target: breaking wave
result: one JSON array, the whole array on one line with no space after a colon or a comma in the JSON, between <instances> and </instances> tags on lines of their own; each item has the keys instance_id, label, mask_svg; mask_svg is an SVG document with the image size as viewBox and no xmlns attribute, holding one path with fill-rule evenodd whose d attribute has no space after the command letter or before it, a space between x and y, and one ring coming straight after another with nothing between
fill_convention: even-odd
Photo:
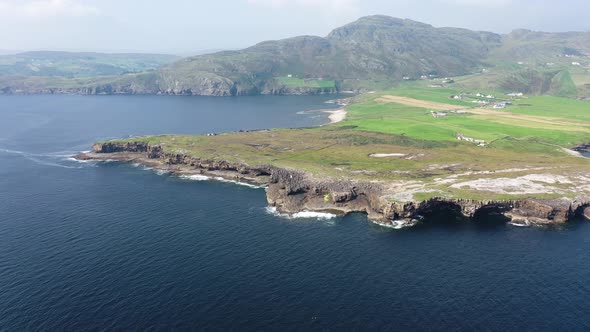
<instances>
[{"instance_id":1,"label":"breaking wave","mask_svg":"<svg viewBox=\"0 0 590 332\"><path fill-rule=\"evenodd\" d=\"M287 214L283 214L277 211L276 207L266 207L265 210L267 213L278 217L290 219L314 219L327 220L339 217L335 214L319 212L305 211L296 213L291 215Z\"/></svg>"},{"instance_id":2,"label":"breaking wave","mask_svg":"<svg viewBox=\"0 0 590 332\"><path fill-rule=\"evenodd\" d=\"M216 181L221 182L230 183L247 187L257 189L265 188L265 186L256 185L244 182L233 180L226 179L221 177L211 177L203 175L181 175L180 178L189 180L198 181Z\"/></svg>"},{"instance_id":3,"label":"breaking wave","mask_svg":"<svg viewBox=\"0 0 590 332\"><path fill-rule=\"evenodd\" d=\"M251 188L258 189L266 188L266 186L250 184L250 183L243 182L234 180L230 180L220 177L216 177L212 179L218 181L223 182L230 183L247 187Z\"/></svg>"},{"instance_id":4,"label":"breaking wave","mask_svg":"<svg viewBox=\"0 0 590 332\"><path fill-rule=\"evenodd\" d=\"M385 228L389 228L398 230L411 227L416 225L417 221L410 222L406 222L397 220L394 220L390 222L392 223L386 223L375 221L370 221L377 225Z\"/></svg>"},{"instance_id":5,"label":"breaking wave","mask_svg":"<svg viewBox=\"0 0 590 332\"><path fill-rule=\"evenodd\" d=\"M508 222L508 225L519 227L530 227L532 224L530 222L526 221L524 223L510 222Z\"/></svg>"},{"instance_id":6,"label":"breaking wave","mask_svg":"<svg viewBox=\"0 0 590 332\"><path fill-rule=\"evenodd\" d=\"M210 177L202 175L181 175L180 178L188 180L197 181L206 181L211 179Z\"/></svg>"}]
</instances>

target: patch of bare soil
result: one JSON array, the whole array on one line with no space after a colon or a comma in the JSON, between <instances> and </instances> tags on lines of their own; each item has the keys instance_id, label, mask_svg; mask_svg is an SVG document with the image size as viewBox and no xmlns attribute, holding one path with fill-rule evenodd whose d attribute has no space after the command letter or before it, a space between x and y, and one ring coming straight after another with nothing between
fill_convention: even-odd
<instances>
[{"instance_id":1,"label":"patch of bare soil","mask_svg":"<svg viewBox=\"0 0 590 332\"><path fill-rule=\"evenodd\" d=\"M415 99L406 97L394 96L390 95L386 95L376 99L377 101L386 103L390 102L397 103L409 106L416 107L431 109L440 110L446 110L448 111L465 109L465 106L460 106L449 104L440 103Z\"/></svg>"}]
</instances>

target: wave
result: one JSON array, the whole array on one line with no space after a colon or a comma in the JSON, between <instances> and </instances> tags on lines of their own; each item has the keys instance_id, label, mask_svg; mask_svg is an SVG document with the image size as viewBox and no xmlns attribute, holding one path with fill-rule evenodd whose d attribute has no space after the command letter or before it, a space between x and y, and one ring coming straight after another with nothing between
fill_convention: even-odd
<instances>
[{"instance_id":1,"label":"wave","mask_svg":"<svg viewBox=\"0 0 590 332\"><path fill-rule=\"evenodd\" d=\"M233 180L226 179L221 177L211 177L203 175L197 175L181 175L180 178L195 181L215 181L235 184L251 188L258 189L267 188L264 186L256 185L244 182Z\"/></svg>"},{"instance_id":2,"label":"wave","mask_svg":"<svg viewBox=\"0 0 590 332\"><path fill-rule=\"evenodd\" d=\"M332 219L337 217L337 215L329 213L316 212L308 211L304 211L296 213L291 217L296 218L307 218L326 219Z\"/></svg>"},{"instance_id":3,"label":"wave","mask_svg":"<svg viewBox=\"0 0 590 332\"><path fill-rule=\"evenodd\" d=\"M202 175L181 175L180 178L195 181L206 181L211 179L210 177Z\"/></svg>"},{"instance_id":4,"label":"wave","mask_svg":"<svg viewBox=\"0 0 590 332\"><path fill-rule=\"evenodd\" d=\"M81 166L70 166L64 165L57 163L43 160L29 156L24 156L24 158L33 162L39 165L55 167L70 169L80 169L83 167Z\"/></svg>"},{"instance_id":5,"label":"wave","mask_svg":"<svg viewBox=\"0 0 590 332\"><path fill-rule=\"evenodd\" d=\"M218 181L223 182L230 183L234 184L251 188L258 189L266 188L266 186L260 185L256 185L240 181L235 180L231 180L220 177L216 177L212 179Z\"/></svg>"},{"instance_id":6,"label":"wave","mask_svg":"<svg viewBox=\"0 0 590 332\"><path fill-rule=\"evenodd\" d=\"M95 164L101 161L93 160L80 160L73 157L69 157L64 160L66 160L71 162L75 162L83 164Z\"/></svg>"},{"instance_id":7,"label":"wave","mask_svg":"<svg viewBox=\"0 0 590 332\"><path fill-rule=\"evenodd\" d=\"M145 171L150 171L154 170L154 168L143 165L139 163L132 163L131 166L137 168L138 168ZM158 172L157 170L156 173Z\"/></svg>"},{"instance_id":8,"label":"wave","mask_svg":"<svg viewBox=\"0 0 590 332\"><path fill-rule=\"evenodd\" d=\"M397 220L392 220L391 223L386 223L375 221L370 221L377 225L385 228L389 228L398 230L411 227L416 225L417 221L410 222L406 222Z\"/></svg>"},{"instance_id":9,"label":"wave","mask_svg":"<svg viewBox=\"0 0 590 332\"><path fill-rule=\"evenodd\" d=\"M524 224L520 223L512 222L508 222L508 225L510 225L518 227L530 227L532 225L529 221L525 221L525 223Z\"/></svg>"},{"instance_id":10,"label":"wave","mask_svg":"<svg viewBox=\"0 0 590 332\"><path fill-rule=\"evenodd\" d=\"M45 159L56 160L69 160L69 158L72 158L73 154L62 154L66 151L55 152L51 153L33 153L22 151L0 148L0 152L16 155L20 156L39 165L55 167L71 169L79 169L83 167L77 166L77 167L60 164L60 163L53 161L43 160Z\"/></svg>"},{"instance_id":11,"label":"wave","mask_svg":"<svg viewBox=\"0 0 590 332\"><path fill-rule=\"evenodd\" d=\"M275 207L266 207L265 210L268 214L279 217L289 219L315 219L326 220L333 219L338 217L338 215L329 213L306 211L299 212L291 215L287 214L283 214L279 212Z\"/></svg>"},{"instance_id":12,"label":"wave","mask_svg":"<svg viewBox=\"0 0 590 332\"><path fill-rule=\"evenodd\" d=\"M42 157L55 158L70 158L77 154L79 152L73 151L63 151L43 153L33 153L22 151L7 149L0 148L0 152L24 156Z\"/></svg>"}]
</instances>

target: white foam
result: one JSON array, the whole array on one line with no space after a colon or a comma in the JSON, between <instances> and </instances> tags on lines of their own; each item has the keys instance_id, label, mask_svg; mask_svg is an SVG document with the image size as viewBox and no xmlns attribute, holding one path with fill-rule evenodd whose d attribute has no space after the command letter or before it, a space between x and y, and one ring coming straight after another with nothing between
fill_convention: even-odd
<instances>
[{"instance_id":1,"label":"white foam","mask_svg":"<svg viewBox=\"0 0 590 332\"><path fill-rule=\"evenodd\" d=\"M222 182L230 183L247 187L252 188L258 189L263 188L267 188L264 186L256 185L244 182L233 180L226 179L221 177L215 177L214 180Z\"/></svg>"},{"instance_id":2,"label":"white foam","mask_svg":"<svg viewBox=\"0 0 590 332\"><path fill-rule=\"evenodd\" d=\"M19 155L26 157L36 157L59 158L68 158L72 157L77 153L74 151L61 151L57 152L39 153L33 153L22 151L7 149L0 149L0 152Z\"/></svg>"},{"instance_id":3,"label":"white foam","mask_svg":"<svg viewBox=\"0 0 590 332\"><path fill-rule=\"evenodd\" d=\"M73 162L75 162L83 164L95 164L99 161L95 160L80 160L73 157L68 157L70 158L66 158L65 160Z\"/></svg>"},{"instance_id":4,"label":"white foam","mask_svg":"<svg viewBox=\"0 0 590 332\"><path fill-rule=\"evenodd\" d=\"M513 226L520 227L530 227L531 225L531 223L527 221L525 221L525 224L520 223L510 222L508 224Z\"/></svg>"},{"instance_id":5,"label":"white foam","mask_svg":"<svg viewBox=\"0 0 590 332\"><path fill-rule=\"evenodd\" d=\"M307 218L326 219L332 219L337 217L337 215L329 213L316 212L308 211L304 211L296 213L291 217L296 218Z\"/></svg>"},{"instance_id":6,"label":"white foam","mask_svg":"<svg viewBox=\"0 0 590 332\"><path fill-rule=\"evenodd\" d=\"M206 181L211 179L212 178L202 175L181 175L180 178L195 181Z\"/></svg>"},{"instance_id":7,"label":"white foam","mask_svg":"<svg viewBox=\"0 0 590 332\"><path fill-rule=\"evenodd\" d=\"M61 168L72 169L78 169L82 168L81 166L77 167L69 166L64 165L53 162L50 162L42 160L32 157L23 155L26 159L31 161L37 164L45 166L57 167Z\"/></svg>"},{"instance_id":8,"label":"white foam","mask_svg":"<svg viewBox=\"0 0 590 332\"><path fill-rule=\"evenodd\" d=\"M150 171L154 169L155 168L145 166L139 163L132 163L131 166L137 168L142 169L140 170Z\"/></svg>"},{"instance_id":9,"label":"white foam","mask_svg":"<svg viewBox=\"0 0 590 332\"><path fill-rule=\"evenodd\" d=\"M407 222L398 220L394 220L390 222L392 223L386 223L375 221L371 221L375 224L382 227L387 228L395 229L397 230L406 228L414 226L417 224L417 221Z\"/></svg>"},{"instance_id":10,"label":"white foam","mask_svg":"<svg viewBox=\"0 0 590 332\"><path fill-rule=\"evenodd\" d=\"M338 217L337 215L329 213L306 211L299 212L291 215L287 214L283 214L277 211L276 207L266 207L265 209L267 213L276 216L289 219L316 219L327 220L332 219Z\"/></svg>"},{"instance_id":11,"label":"white foam","mask_svg":"<svg viewBox=\"0 0 590 332\"><path fill-rule=\"evenodd\" d=\"M198 181L207 181L212 180L221 182L230 183L247 187L252 188L258 189L263 188L267 188L264 186L260 186L251 184L244 182L233 180L226 179L221 177L211 177L203 175L195 174L197 175L181 175L180 178L189 180Z\"/></svg>"}]
</instances>

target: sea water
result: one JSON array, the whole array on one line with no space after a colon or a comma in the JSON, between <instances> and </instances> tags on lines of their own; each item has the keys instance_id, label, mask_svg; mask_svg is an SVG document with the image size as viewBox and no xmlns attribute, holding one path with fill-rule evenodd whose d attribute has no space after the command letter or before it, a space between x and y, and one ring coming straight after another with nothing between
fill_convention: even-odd
<instances>
[{"instance_id":1,"label":"sea water","mask_svg":"<svg viewBox=\"0 0 590 332\"><path fill-rule=\"evenodd\" d=\"M590 297L590 226L581 220L561 228L516 227L502 223L463 223L439 217L423 221L413 227L399 230L372 225L362 213L343 217L302 213L296 218L287 218L267 209L264 190L203 178L186 179L129 164L96 162L81 163L70 159L73 154L90 148L94 141L137 135L170 133L199 134L273 127L313 126L327 123L326 114L301 112L330 106L323 103L331 97L255 97L219 98L146 96L0 96L0 330L14 331L147 330L442 330L589 330L590 318L586 308Z\"/></svg>"}]
</instances>

